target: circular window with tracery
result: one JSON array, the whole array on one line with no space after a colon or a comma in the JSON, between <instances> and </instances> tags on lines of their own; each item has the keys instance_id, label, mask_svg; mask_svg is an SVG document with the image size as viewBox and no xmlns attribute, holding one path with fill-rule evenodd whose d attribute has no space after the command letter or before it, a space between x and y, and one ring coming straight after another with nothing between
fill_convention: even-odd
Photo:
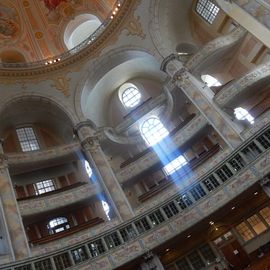
<instances>
[{"instance_id":1,"label":"circular window with tracery","mask_svg":"<svg viewBox=\"0 0 270 270\"><path fill-rule=\"evenodd\" d=\"M130 86L123 92L122 97L122 101L125 106L130 108L134 107L140 103L141 98L141 94L137 88L132 86Z\"/></svg>"}]
</instances>

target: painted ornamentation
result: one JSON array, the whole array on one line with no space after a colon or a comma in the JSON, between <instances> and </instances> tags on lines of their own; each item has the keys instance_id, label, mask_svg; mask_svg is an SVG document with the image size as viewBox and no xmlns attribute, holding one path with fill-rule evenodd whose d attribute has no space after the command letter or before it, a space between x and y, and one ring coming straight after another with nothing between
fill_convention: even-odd
<instances>
[{"instance_id":1,"label":"painted ornamentation","mask_svg":"<svg viewBox=\"0 0 270 270\"><path fill-rule=\"evenodd\" d=\"M55 10L60 4L62 2L67 2L67 0L42 0L47 8L51 11L51 10Z\"/></svg>"},{"instance_id":2,"label":"painted ornamentation","mask_svg":"<svg viewBox=\"0 0 270 270\"><path fill-rule=\"evenodd\" d=\"M19 31L19 22L18 15L16 9L11 6L10 6L7 4L0 3L0 40L3 39L13 39L18 35Z\"/></svg>"}]
</instances>

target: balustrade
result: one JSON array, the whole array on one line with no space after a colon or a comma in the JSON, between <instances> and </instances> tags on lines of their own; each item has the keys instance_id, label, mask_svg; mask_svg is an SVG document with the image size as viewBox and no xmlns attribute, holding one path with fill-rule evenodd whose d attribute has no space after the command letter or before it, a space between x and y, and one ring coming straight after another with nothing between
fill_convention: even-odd
<instances>
[{"instance_id":1,"label":"balustrade","mask_svg":"<svg viewBox=\"0 0 270 270\"><path fill-rule=\"evenodd\" d=\"M169 200L158 206L148 213L137 217L125 224L121 225L102 236L85 243L69 248L72 254L81 254L75 264L80 263L100 256L125 244L125 250L129 248L128 243L134 239L140 237L156 228L161 234L162 225L180 215L189 209L194 212L193 206L205 198L214 196L214 191L218 190L228 183L231 189L238 182L248 181L243 185L247 187L259 180L262 171L269 175L269 154L270 144L260 144L259 139L262 135L270 141L270 127L251 139L232 153L229 157L191 187L180 191ZM71 264L67 264L65 267L59 268L59 266L52 268L52 262L58 256L65 258L70 251L58 251L60 252L38 259L32 257L31 262L13 264L9 266L0 267L0 269L28 269L35 270L44 269L39 267L41 265L50 265L48 269L64 269L69 268ZM240 176L238 175L254 163L258 162L253 166L253 170L259 166L264 166L264 169L260 171L258 176L252 179ZM136 245L135 252L142 252L140 247ZM192 213L193 223L198 219ZM186 225L183 225L179 230L184 230ZM208 205L208 201L204 201L204 206ZM119 257L124 255L119 250ZM187 211L185 217L187 218L189 214ZM215 196L220 195L219 191ZM264 158L257 162L262 157ZM231 183L234 178L235 181ZM181 223L183 221L181 216ZM108 268L110 264L108 261Z\"/></svg>"}]
</instances>

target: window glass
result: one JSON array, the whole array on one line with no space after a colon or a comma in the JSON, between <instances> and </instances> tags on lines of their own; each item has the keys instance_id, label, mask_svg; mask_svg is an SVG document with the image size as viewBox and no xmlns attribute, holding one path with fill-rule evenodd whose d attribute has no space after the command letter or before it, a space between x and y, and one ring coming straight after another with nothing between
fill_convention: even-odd
<instances>
[{"instance_id":1,"label":"window glass","mask_svg":"<svg viewBox=\"0 0 270 270\"><path fill-rule=\"evenodd\" d=\"M20 144L22 151L24 152L37 150L40 148L35 134L33 128L29 127L26 127L22 128L16 129L16 131Z\"/></svg>"},{"instance_id":2,"label":"window glass","mask_svg":"<svg viewBox=\"0 0 270 270\"><path fill-rule=\"evenodd\" d=\"M270 224L270 208L268 207L264 207L266 208L263 208L260 212L261 215L268 224L269 226Z\"/></svg>"},{"instance_id":3,"label":"window glass","mask_svg":"<svg viewBox=\"0 0 270 270\"><path fill-rule=\"evenodd\" d=\"M48 223L48 227L50 234L58 233L70 228L67 218L63 217L58 217L53 219Z\"/></svg>"},{"instance_id":4,"label":"window glass","mask_svg":"<svg viewBox=\"0 0 270 270\"><path fill-rule=\"evenodd\" d=\"M202 75L201 77L203 81L207 84L208 87L217 86L215 87L220 86L223 85L215 78L210 75Z\"/></svg>"},{"instance_id":5,"label":"window glass","mask_svg":"<svg viewBox=\"0 0 270 270\"><path fill-rule=\"evenodd\" d=\"M109 213L110 213L110 207L108 203L106 201L102 200L102 203L103 209L106 215L108 220L111 220Z\"/></svg>"},{"instance_id":6,"label":"window glass","mask_svg":"<svg viewBox=\"0 0 270 270\"><path fill-rule=\"evenodd\" d=\"M54 184L53 180L49 179L47 180L46 180L35 183L35 186L34 184L36 195L37 195L45 193L52 191L56 189Z\"/></svg>"},{"instance_id":7,"label":"window glass","mask_svg":"<svg viewBox=\"0 0 270 270\"><path fill-rule=\"evenodd\" d=\"M188 255L188 258L190 262L195 270L200 270L205 267L205 264L197 252L198 251L196 251L192 252L192 253Z\"/></svg>"},{"instance_id":8,"label":"window glass","mask_svg":"<svg viewBox=\"0 0 270 270\"><path fill-rule=\"evenodd\" d=\"M235 117L239 120L247 120L250 124L254 124L254 117L252 115L251 116L247 110L241 107L237 107L239 108L235 108L234 111Z\"/></svg>"},{"instance_id":9,"label":"window glass","mask_svg":"<svg viewBox=\"0 0 270 270\"><path fill-rule=\"evenodd\" d=\"M168 135L169 133L168 131L161 122L158 117L150 117L146 121L145 120L141 126L141 131L142 135L147 143L152 146L153 145L154 145L160 141Z\"/></svg>"},{"instance_id":10,"label":"window glass","mask_svg":"<svg viewBox=\"0 0 270 270\"><path fill-rule=\"evenodd\" d=\"M220 9L211 1L209 0L198 0L197 3L196 8L196 12L209 23L212 24L217 16Z\"/></svg>"},{"instance_id":11,"label":"window glass","mask_svg":"<svg viewBox=\"0 0 270 270\"><path fill-rule=\"evenodd\" d=\"M247 220L254 230L258 235L260 234L267 229L265 225L259 217L259 216L255 214L256 215L254 215L247 219Z\"/></svg>"},{"instance_id":12,"label":"window glass","mask_svg":"<svg viewBox=\"0 0 270 270\"><path fill-rule=\"evenodd\" d=\"M245 222L240 223L237 227L236 225L236 229L243 239L243 240L247 241L253 238L254 238L255 235L254 234L250 229Z\"/></svg>"},{"instance_id":13,"label":"window glass","mask_svg":"<svg viewBox=\"0 0 270 270\"><path fill-rule=\"evenodd\" d=\"M92 174L92 170L88 161L86 159L84 163L84 164L86 172L89 178L91 178Z\"/></svg>"},{"instance_id":14,"label":"window glass","mask_svg":"<svg viewBox=\"0 0 270 270\"><path fill-rule=\"evenodd\" d=\"M137 88L132 86L130 87L129 87L123 92L122 96L122 100L125 106L130 108L134 107L140 103L141 98L141 94Z\"/></svg>"},{"instance_id":15,"label":"window glass","mask_svg":"<svg viewBox=\"0 0 270 270\"><path fill-rule=\"evenodd\" d=\"M187 162L185 158L183 158L185 157L181 155L179 156L175 159L169 163L163 168L166 174L169 175L173 174L175 172L185 165L187 164Z\"/></svg>"}]
</instances>

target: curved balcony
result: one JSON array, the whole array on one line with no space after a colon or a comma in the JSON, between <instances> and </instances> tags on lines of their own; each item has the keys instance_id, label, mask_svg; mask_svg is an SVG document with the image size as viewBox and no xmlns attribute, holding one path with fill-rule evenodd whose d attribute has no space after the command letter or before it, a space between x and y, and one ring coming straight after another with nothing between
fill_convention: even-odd
<instances>
[{"instance_id":1,"label":"curved balcony","mask_svg":"<svg viewBox=\"0 0 270 270\"><path fill-rule=\"evenodd\" d=\"M270 121L270 107L269 110L261 115L257 118L255 119L255 123L248 128L247 130L243 131L242 136L246 139L250 138L251 137L255 134L259 132L259 131L264 129L264 127L269 125Z\"/></svg>"},{"instance_id":2,"label":"curved balcony","mask_svg":"<svg viewBox=\"0 0 270 270\"><path fill-rule=\"evenodd\" d=\"M98 235L103 234L108 231L110 231L121 223L118 219L114 219L109 222L102 223L97 225L94 227L86 228L82 228L78 231L71 234L69 234L65 235L58 239L53 240L52 238L50 242L44 243L41 245L37 245L31 248L32 255L35 256L45 255L49 252L54 252L54 251L76 245L78 243L82 243L91 239L95 238Z\"/></svg>"},{"instance_id":3,"label":"curved balcony","mask_svg":"<svg viewBox=\"0 0 270 270\"><path fill-rule=\"evenodd\" d=\"M45 59L40 61L24 63L0 63L0 77L16 77L17 79L22 78L28 76L39 75L43 73L53 72L63 68L70 64L73 64L77 62L81 63L82 59L94 53L103 48L102 45L105 42L110 38L112 34L125 19L131 10L137 2L136 0L132 0L126 1L122 0L118 0L115 6L116 9L112 10L101 26L90 36L80 44L74 48L61 54L48 59ZM61 59L55 63L52 61L55 59ZM121 7L118 6L119 2Z\"/></svg>"},{"instance_id":4,"label":"curved balcony","mask_svg":"<svg viewBox=\"0 0 270 270\"><path fill-rule=\"evenodd\" d=\"M211 162L210 167L206 161L214 157L215 156L214 160L219 160L220 158L218 154L217 154L220 150L220 146L217 144L210 149L204 152L198 157L196 157L190 161L177 172L177 176L175 177L169 176L161 180L158 185L151 189L145 193L139 196L139 201L144 202L152 198L154 195L159 194L159 196L163 196L162 195L161 191L166 189L166 195L167 194L171 192L167 189L170 186L174 185L178 182L181 181L181 186L185 186L185 182L188 182L188 186L192 182L185 179L187 178L190 170L192 170L192 173L197 175L198 170L199 171L198 167L203 164L208 167L212 168L213 167ZM222 153L221 156L224 157L224 153ZM156 203L156 198L155 201ZM145 210L145 205L144 208Z\"/></svg>"},{"instance_id":5,"label":"curved balcony","mask_svg":"<svg viewBox=\"0 0 270 270\"><path fill-rule=\"evenodd\" d=\"M158 191L158 196L152 196L156 195L154 189L153 192L154 194L152 195L152 189L147 194L143 194L139 199L143 199L144 203L140 206L135 209L136 216L143 213L167 200L179 191L179 189L187 188L191 185L197 182L197 179L202 177L204 175L214 167L225 159L230 155L231 151L228 147L222 151L217 144L209 153L206 153L203 164L198 164L198 169L196 165L192 168L192 166L189 167L188 170L192 170L192 174L183 172L180 176L175 177L157 187ZM207 155L211 154L215 155L207 159Z\"/></svg>"},{"instance_id":6,"label":"curved balcony","mask_svg":"<svg viewBox=\"0 0 270 270\"><path fill-rule=\"evenodd\" d=\"M84 200L92 197L101 192L101 188L96 184L82 183L78 183L72 186L67 190L60 189L37 196L22 200L19 200L18 202L20 213L22 217L38 214L56 209L63 207L67 207L67 206Z\"/></svg>"},{"instance_id":7,"label":"curved balcony","mask_svg":"<svg viewBox=\"0 0 270 270\"><path fill-rule=\"evenodd\" d=\"M134 177L138 175L147 169L159 162L159 159L156 153L152 151L150 151L124 167L116 173L116 175L120 182L123 183ZM207 121L201 114L195 117L183 127L176 132L172 137L172 140L168 143L167 148L167 152L169 153L174 151L186 142L190 138L205 127L207 126Z\"/></svg>"},{"instance_id":8,"label":"curved balcony","mask_svg":"<svg viewBox=\"0 0 270 270\"><path fill-rule=\"evenodd\" d=\"M245 36L246 32L243 28L239 27L227 35L219 37L211 41L207 44L186 63L186 67L190 72L194 74L201 75L202 71L218 63L217 59L228 59L232 54L236 52L236 50L242 39Z\"/></svg>"},{"instance_id":9,"label":"curved balcony","mask_svg":"<svg viewBox=\"0 0 270 270\"><path fill-rule=\"evenodd\" d=\"M8 265L1 266L0 269L6 269L33 264L36 270L42 261L46 261L50 265L62 258L68 258L66 264L60 269L82 269L97 268L103 270L114 269L144 254L147 250L151 250L171 239L210 215L225 205L230 201L251 187L257 182L270 173L270 144L265 146L263 151L258 148L253 154L251 159L250 151L254 147L261 136L265 136L270 130L268 126L268 129L254 137L233 152L228 159L220 163L198 180L197 184L191 186L179 191L168 200L164 201L151 210L146 214L138 216L124 224L117 226L110 227L103 235L97 236L98 232L92 234L95 238L82 241L79 237L75 241L65 242L66 246L62 241L67 239L62 239L46 247L36 247L42 249L38 252L33 248L33 255L36 256L46 252L46 256L33 258ZM220 178L219 184L210 188L199 197L195 196L194 191L198 185L202 185L209 186L206 181L210 181L211 177L218 175L221 177L220 172L226 167L227 172L230 171L226 178ZM83 260L76 263L69 253L79 248L88 249ZM127 238L119 238L120 233L130 225L134 231L133 235ZM106 240L113 235L119 239L110 246ZM244 158L236 167L234 162L237 156L244 156ZM166 213L169 208L173 205L174 210L171 215ZM94 244L99 242L99 249L93 249ZM192 198L187 205L184 199L188 197ZM63 248L56 252L57 248ZM234 168L230 170L230 165Z\"/></svg>"},{"instance_id":10,"label":"curved balcony","mask_svg":"<svg viewBox=\"0 0 270 270\"><path fill-rule=\"evenodd\" d=\"M36 169L39 168L43 168L47 166L52 166L52 164L60 164L64 161L69 160L76 160L79 158L76 154L80 149L80 143L71 143L73 144L64 145L46 149L42 150L32 151L28 152L12 153L8 153L7 156L11 174L20 173L25 172L25 170L29 169L29 165L32 169L33 165Z\"/></svg>"},{"instance_id":11,"label":"curved balcony","mask_svg":"<svg viewBox=\"0 0 270 270\"><path fill-rule=\"evenodd\" d=\"M215 95L214 100L220 107L224 107L229 105L232 106L235 101L236 103L240 96L244 98L247 95L252 92L257 92L258 88L262 89L268 86L270 81L270 63L266 63L268 64L263 64L257 67L253 70L241 78L237 80L230 83L224 87Z\"/></svg>"}]
</instances>

